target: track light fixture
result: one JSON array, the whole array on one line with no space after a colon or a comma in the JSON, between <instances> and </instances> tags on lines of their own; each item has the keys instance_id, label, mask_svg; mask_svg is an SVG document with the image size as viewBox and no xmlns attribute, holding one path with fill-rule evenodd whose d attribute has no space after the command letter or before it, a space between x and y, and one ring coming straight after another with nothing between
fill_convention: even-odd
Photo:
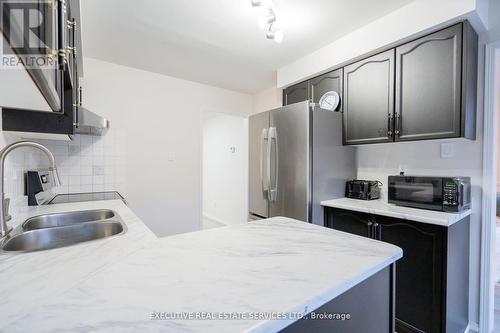
<instances>
[{"instance_id":1,"label":"track light fixture","mask_svg":"<svg viewBox=\"0 0 500 333\"><path fill-rule=\"evenodd\" d=\"M281 43L284 37L283 32L279 30L273 31L273 24L275 24L277 18L273 6L272 0L251 0L251 5L254 7L264 7L266 10L266 14L258 16L258 23L261 28L266 31L266 38L271 39L278 43Z\"/></svg>"},{"instance_id":2,"label":"track light fixture","mask_svg":"<svg viewBox=\"0 0 500 333\"><path fill-rule=\"evenodd\" d=\"M257 7L261 6L270 7L272 6L272 0L251 0L251 3L253 7Z\"/></svg>"}]
</instances>

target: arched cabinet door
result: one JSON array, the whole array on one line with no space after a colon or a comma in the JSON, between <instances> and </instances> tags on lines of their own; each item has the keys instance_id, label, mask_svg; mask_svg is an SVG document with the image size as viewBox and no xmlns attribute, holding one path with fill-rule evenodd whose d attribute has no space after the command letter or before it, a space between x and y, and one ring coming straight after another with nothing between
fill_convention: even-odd
<instances>
[{"instance_id":1,"label":"arched cabinet door","mask_svg":"<svg viewBox=\"0 0 500 333\"><path fill-rule=\"evenodd\" d=\"M373 56L347 66L344 69L344 102L343 106L344 126L344 144L357 144L389 142L393 140L392 122L394 113L394 49Z\"/></svg>"},{"instance_id":2,"label":"arched cabinet door","mask_svg":"<svg viewBox=\"0 0 500 333\"><path fill-rule=\"evenodd\" d=\"M462 74L462 23L442 30L396 48L396 111L395 140L400 141L459 137L461 128L461 96Z\"/></svg>"},{"instance_id":3,"label":"arched cabinet door","mask_svg":"<svg viewBox=\"0 0 500 333\"><path fill-rule=\"evenodd\" d=\"M382 216L376 216L375 221L377 228L377 239L393 244L403 249L404 256L396 264L396 326L400 332L443 332L442 320L447 316L442 311L445 291L443 288L444 282L446 255L445 243L446 227L437 226Z\"/></svg>"},{"instance_id":4,"label":"arched cabinet door","mask_svg":"<svg viewBox=\"0 0 500 333\"><path fill-rule=\"evenodd\" d=\"M330 212L328 215L328 219L326 222L326 226L333 229L350 233L355 234L361 236L372 238L373 234L372 221L371 215L366 213L337 209L330 208Z\"/></svg>"},{"instance_id":5,"label":"arched cabinet door","mask_svg":"<svg viewBox=\"0 0 500 333\"><path fill-rule=\"evenodd\" d=\"M329 92L337 92L340 97L340 102L338 106L334 111L342 112L343 102L343 69L341 68L312 79L310 81L310 96L313 103L319 103L323 95Z\"/></svg>"},{"instance_id":6,"label":"arched cabinet door","mask_svg":"<svg viewBox=\"0 0 500 333\"><path fill-rule=\"evenodd\" d=\"M296 103L305 101L309 99L309 81L305 81L289 87L283 90L283 106Z\"/></svg>"}]
</instances>

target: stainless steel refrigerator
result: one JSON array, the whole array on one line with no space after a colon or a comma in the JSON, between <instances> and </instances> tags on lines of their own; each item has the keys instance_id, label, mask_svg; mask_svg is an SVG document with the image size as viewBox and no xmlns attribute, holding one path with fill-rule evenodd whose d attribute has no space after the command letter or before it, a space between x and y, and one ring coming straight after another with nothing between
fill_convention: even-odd
<instances>
[{"instance_id":1,"label":"stainless steel refrigerator","mask_svg":"<svg viewBox=\"0 0 500 333\"><path fill-rule=\"evenodd\" d=\"M249 121L249 220L261 219L276 216L283 216L323 225L323 211L319 202L344 196L346 181L356 177L354 148L342 146L342 113L324 110L309 102L301 102L250 116Z\"/></svg>"}]
</instances>

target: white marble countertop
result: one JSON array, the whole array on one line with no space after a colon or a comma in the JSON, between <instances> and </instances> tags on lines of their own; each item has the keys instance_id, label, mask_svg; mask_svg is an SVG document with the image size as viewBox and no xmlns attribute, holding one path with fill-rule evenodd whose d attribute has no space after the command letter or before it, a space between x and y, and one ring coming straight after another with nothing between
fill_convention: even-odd
<instances>
[{"instance_id":1,"label":"white marble countertop","mask_svg":"<svg viewBox=\"0 0 500 333\"><path fill-rule=\"evenodd\" d=\"M142 331L189 332L275 332L289 325L294 320L150 320L151 312L262 312L275 313L294 312L307 313L321 306L402 257L402 250L389 244L285 218L278 218L167 237L159 239L120 201L102 201L44 206L29 209L15 218L14 224L22 222L25 218L43 213L102 208L114 209L128 226L128 232L115 238L85 243L69 247L33 253L0 255L1 332L138 332Z\"/></svg>"},{"instance_id":2,"label":"white marble countertop","mask_svg":"<svg viewBox=\"0 0 500 333\"><path fill-rule=\"evenodd\" d=\"M428 210L406 207L390 204L382 200L369 200L371 201L346 198L339 198L331 200L322 201L320 205L336 208L369 213L376 215L382 215L397 218L438 225L448 227L468 216L472 213L470 209L459 213L452 213Z\"/></svg>"}]
</instances>

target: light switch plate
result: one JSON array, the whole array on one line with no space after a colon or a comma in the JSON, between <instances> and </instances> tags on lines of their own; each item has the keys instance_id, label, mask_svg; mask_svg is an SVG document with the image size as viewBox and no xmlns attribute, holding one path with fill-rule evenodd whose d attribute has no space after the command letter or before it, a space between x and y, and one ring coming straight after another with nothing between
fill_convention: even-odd
<instances>
[{"instance_id":1,"label":"light switch plate","mask_svg":"<svg viewBox=\"0 0 500 333\"><path fill-rule=\"evenodd\" d=\"M455 144L447 142L449 143L442 143L441 146L441 158L450 158L454 157L454 145Z\"/></svg>"},{"instance_id":2,"label":"light switch plate","mask_svg":"<svg viewBox=\"0 0 500 333\"><path fill-rule=\"evenodd\" d=\"M104 175L104 166L98 165L94 165L92 168L93 177L94 176L100 176Z\"/></svg>"},{"instance_id":3,"label":"light switch plate","mask_svg":"<svg viewBox=\"0 0 500 333\"><path fill-rule=\"evenodd\" d=\"M171 162L175 161L176 157L175 152L167 152L167 159L170 163Z\"/></svg>"}]
</instances>

